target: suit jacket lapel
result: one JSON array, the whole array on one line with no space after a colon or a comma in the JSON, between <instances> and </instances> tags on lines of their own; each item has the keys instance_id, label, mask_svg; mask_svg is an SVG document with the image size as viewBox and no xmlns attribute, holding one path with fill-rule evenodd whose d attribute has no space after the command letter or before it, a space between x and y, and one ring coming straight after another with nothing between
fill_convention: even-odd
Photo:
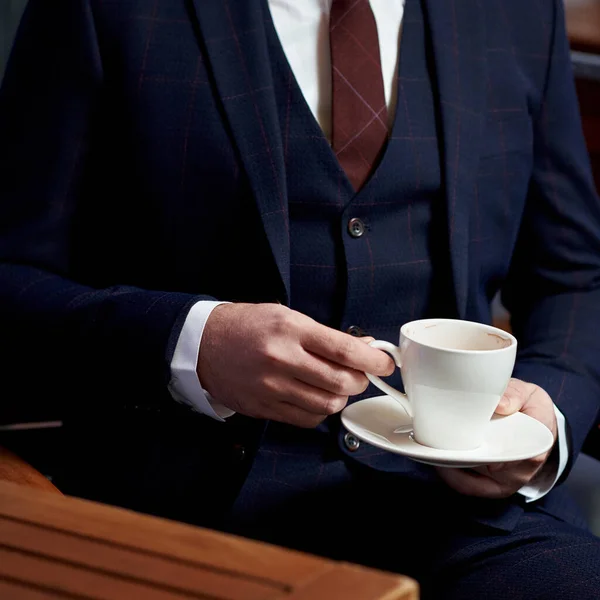
<instances>
[{"instance_id":1,"label":"suit jacket lapel","mask_svg":"<svg viewBox=\"0 0 600 600\"><path fill-rule=\"evenodd\" d=\"M205 50L230 127L251 185L271 248L285 287L287 297L281 301L286 304L289 299L289 272L290 266L289 225L282 145L265 31L265 18L261 2L254 0L224 0L217 2L208 2L204 0L193 0Z\"/></svg>"},{"instance_id":2,"label":"suit jacket lapel","mask_svg":"<svg viewBox=\"0 0 600 600\"><path fill-rule=\"evenodd\" d=\"M450 251L458 316L465 319L467 303L468 286L469 208L476 192L475 181L485 118L486 84L485 37L481 0L425 0L426 15L431 34L438 89L438 105L442 122L444 187L447 201L447 210Z\"/></svg>"}]
</instances>

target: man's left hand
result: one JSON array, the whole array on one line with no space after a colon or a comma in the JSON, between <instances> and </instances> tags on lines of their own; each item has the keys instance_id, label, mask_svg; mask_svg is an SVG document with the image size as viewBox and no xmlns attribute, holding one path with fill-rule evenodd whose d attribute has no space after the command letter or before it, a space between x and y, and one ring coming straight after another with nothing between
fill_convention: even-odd
<instances>
[{"instance_id":1,"label":"man's left hand","mask_svg":"<svg viewBox=\"0 0 600 600\"><path fill-rule=\"evenodd\" d=\"M526 460L488 465L471 469L438 468L439 475L449 486L462 494L495 499L509 497L531 482L540 472L549 457L551 450L546 453ZM511 379L496 409L496 414L507 415L520 411L540 421L550 429L556 442L557 436L557 423L552 398L539 386L516 379Z\"/></svg>"}]
</instances>

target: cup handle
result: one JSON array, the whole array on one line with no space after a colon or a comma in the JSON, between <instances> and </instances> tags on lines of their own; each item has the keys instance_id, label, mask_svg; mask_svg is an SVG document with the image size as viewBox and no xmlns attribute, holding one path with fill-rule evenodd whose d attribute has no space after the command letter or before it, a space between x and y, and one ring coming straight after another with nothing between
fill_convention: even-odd
<instances>
[{"instance_id":1,"label":"cup handle","mask_svg":"<svg viewBox=\"0 0 600 600\"><path fill-rule=\"evenodd\" d=\"M412 420L413 417L413 411L409 400L407 396L394 388L377 376L365 372L368 379L377 387L386 394L398 401ZM386 341L380 340L375 340L369 343L371 347L385 351L390 354L398 368L402 369L400 348Z\"/></svg>"}]
</instances>

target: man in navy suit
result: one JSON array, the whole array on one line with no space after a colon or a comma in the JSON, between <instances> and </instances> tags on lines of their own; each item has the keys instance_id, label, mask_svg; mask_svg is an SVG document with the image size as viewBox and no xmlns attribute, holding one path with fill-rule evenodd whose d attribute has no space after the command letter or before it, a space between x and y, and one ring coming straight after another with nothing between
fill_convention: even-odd
<instances>
[{"instance_id":1,"label":"man in navy suit","mask_svg":"<svg viewBox=\"0 0 600 600\"><path fill-rule=\"evenodd\" d=\"M596 598L600 571L600 541L589 533L561 485L599 413L600 395L600 203L594 190L580 126L561 2L397 0L29 0L0 93L0 313L5 373L3 403L55 402L63 417L64 453L55 480L65 492L413 575L421 582L423 598ZM374 449L345 432L338 416L346 404L375 394L363 372L388 376L394 368L388 356L364 343L373 337L397 343L400 325L427 315L490 322L492 300L500 290L512 316L519 349L514 376L496 412L524 412L546 424L557 440L548 454L491 468L439 469Z\"/></svg>"}]
</instances>

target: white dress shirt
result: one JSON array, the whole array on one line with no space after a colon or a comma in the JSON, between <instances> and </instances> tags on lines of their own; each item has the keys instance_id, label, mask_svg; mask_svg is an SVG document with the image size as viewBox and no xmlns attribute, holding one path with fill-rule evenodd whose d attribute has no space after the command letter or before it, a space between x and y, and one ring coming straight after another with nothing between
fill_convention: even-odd
<instances>
[{"instance_id":1,"label":"white dress shirt","mask_svg":"<svg viewBox=\"0 0 600 600\"><path fill-rule=\"evenodd\" d=\"M311 111L326 135L330 140L331 124L331 84L328 23L332 0L268 0L274 24L286 56L301 90ZM186 319L175 350L171 365L172 378L169 387L171 393L176 400L189 405L195 410L218 420L222 420L235 413L213 400L201 386L196 369L200 345L205 325L211 312L221 302L201 301L193 306ZM405 0L371 0L371 5L378 29L384 90L391 127L395 112L398 51ZM568 457L564 415L555 407L558 426L559 457L556 471L548 473L545 481L537 481L535 486L525 486L519 491L529 501L536 500L550 491L564 470Z\"/></svg>"}]
</instances>

